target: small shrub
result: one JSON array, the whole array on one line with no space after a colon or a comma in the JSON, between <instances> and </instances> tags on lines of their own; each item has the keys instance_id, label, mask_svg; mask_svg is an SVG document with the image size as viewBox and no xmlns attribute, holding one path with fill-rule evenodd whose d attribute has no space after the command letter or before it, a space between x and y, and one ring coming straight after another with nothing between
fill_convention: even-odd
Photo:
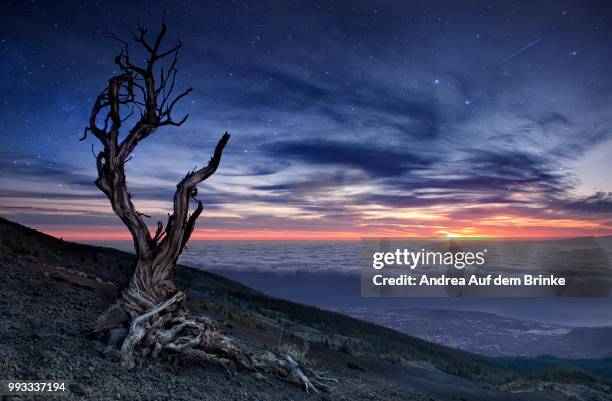
<instances>
[{"instance_id":1,"label":"small shrub","mask_svg":"<svg viewBox=\"0 0 612 401\"><path fill-rule=\"evenodd\" d=\"M283 344L278 348L281 352L289 355L293 359L301 365L305 364L307 361L307 353L309 349L308 343L305 339L304 345L301 350L296 344Z\"/></svg>"},{"instance_id":2,"label":"small shrub","mask_svg":"<svg viewBox=\"0 0 612 401\"><path fill-rule=\"evenodd\" d=\"M347 341L344 341L341 346L340 349L341 352L351 355L351 350L349 346Z\"/></svg>"}]
</instances>

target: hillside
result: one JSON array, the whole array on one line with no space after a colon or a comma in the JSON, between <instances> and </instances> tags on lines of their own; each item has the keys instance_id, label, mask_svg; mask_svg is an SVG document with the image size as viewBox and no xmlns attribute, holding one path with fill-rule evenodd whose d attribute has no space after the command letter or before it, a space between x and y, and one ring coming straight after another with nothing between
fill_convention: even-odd
<instances>
[{"instance_id":1,"label":"hillside","mask_svg":"<svg viewBox=\"0 0 612 401\"><path fill-rule=\"evenodd\" d=\"M75 399L85 395L90 399L168 399L252 400L313 399L298 389L274 379L244 373L228 376L220 369L210 366L170 366L163 363L147 364L125 373L104 352L103 345L85 336L91 324L116 295L128 276L133 259L132 255L112 249L66 242L0 218L0 265L2 270L0 312L0 369L5 379L65 379L72 383L70 396ZM428 342L370 323L316 308L273 298L215 274L180 266L177 273L177 282L188 292L193 312L211 315L228 333L263 350L281 347L339 379L331 394L323 396L331 399L406 400L566 400L566 396L545 386L532 393L494 391L519 379L516 366ZM588 391L598 391L600 385L595 379Z\"/></svg>"}]
</instances>

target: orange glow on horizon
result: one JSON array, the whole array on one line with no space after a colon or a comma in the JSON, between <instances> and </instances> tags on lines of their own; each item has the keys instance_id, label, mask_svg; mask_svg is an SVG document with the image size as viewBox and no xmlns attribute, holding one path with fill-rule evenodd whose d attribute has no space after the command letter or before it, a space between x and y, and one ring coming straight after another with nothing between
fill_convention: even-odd
<instances>
[{"instance_id":1,"label":"orange glow on horizon","mask_svg":"<svg viewBox=\"0 0 612 401\"><path fill-rule=\"evenodd\" d=\"M294 231L257 231L241 232L235 231L195 230L190 239L191 240L331 240L359 240L363 235L357 232L316 232ZM41 230L50 235L67 240L82 241L86 240L95 241L108 241L133 240L127 229L125 232L106 231L83 231L81 230L51 231Z\"/></svg>"},{"instance_id":2,"label":"orange glow on horizon","mask_svg":"<svg viewBox=\"0 0 612 401\"><path fill-rule=\"evenodd\" d=\"M301 228L299 219L290 219L273 224L279 228L262 226L250 230L214 228L203 227L194 231L191 240L320 240L324 241L357 240L364 237L477 238L495 237L514 238L551 238L612 235L612 229L606 221L577 217L562 213L531 213L523 215L502 210L483 210L479 216L472 217L470 213L462 214L451 208L424 208L393 210L378 206L360 210L362 218L341 227L334 227L333 219L327 224L325 218L309 219L309 230ZM39 230L59 238L77 241L132 241L129 230L117 225L83 226L68 224L60 226L34 226Z\"/></svg>"},{"instance_id":3,"label":"orange glow on horizon","mask_svg":"<svg viewBox=\"0 0 612 401\"><path fill-rule=\"evenodd\" d=\"M510 226L501 226L495 227L489 226L485 223L483 227L432 229L424 229L416 231L396 229L392 230L370 231L315 231L281 230L238 231L220 230L195 230L190 240L318 240L327 241L350 240L358 240L364 237L436 237L459 238L513 237L518 238L550 238L611 235L612 231L606 227L577 224L573 227L565 224L548 226L525 226L521 228ZM90 231L81 229L57 231L41 229L45 233L56 237L74 241L107 241L132 240L128 231L108 231L94 230Z\"/></svg>"}]
</instances>

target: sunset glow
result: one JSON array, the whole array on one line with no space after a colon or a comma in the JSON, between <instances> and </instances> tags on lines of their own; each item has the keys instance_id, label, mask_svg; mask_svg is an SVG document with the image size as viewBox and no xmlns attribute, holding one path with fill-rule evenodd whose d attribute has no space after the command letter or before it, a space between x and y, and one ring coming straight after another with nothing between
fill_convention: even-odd
<instances>
[{"instance_id":1,"label":"sunset glow","mask_svg":"<svg viewBox=\"0 0 612 401\"><path fill-rule=\"evenodd\" d=\"M468 227L445 225L445 221L431 226L427 215L420 224L416 224L414 216L408 220L398 219L393 225L386 219L383 228L366 224L349 231L337 231L324 227L310 231L297 229L293 230L276 230L272 229L252 230L226 230L199 228L195 230L192 236L192 240L358 240L363 237L445 237L450 238L513 237L532 237L536 238L555 237L596 236L609 235L611 228L594 221L562 219L554 220L538 219L514 216L493 216L478 222L471 221L472 226ZM78 241L101 241L132 240L129 232L119 227L100 227L95 230L87 231L77 226L56 230L42 226L37 228L55 237Z\"/></svg>"}]
</instances>

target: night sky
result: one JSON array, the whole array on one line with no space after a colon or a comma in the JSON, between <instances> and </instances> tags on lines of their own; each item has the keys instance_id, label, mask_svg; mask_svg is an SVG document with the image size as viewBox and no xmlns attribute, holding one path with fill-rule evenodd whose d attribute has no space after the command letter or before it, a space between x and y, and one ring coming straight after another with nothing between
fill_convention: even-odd
<instances>
[{"instance_id":1,"label":"night sky","mask_svg":"<svg viewBox=\"0 0 612 401\"><path fill-rule=\"evenodd\" d=\"M121 45L104 34L109 31L126 38L140 20L154 33L167 6L168 47L179 37L183 44L179 64L178 89L193 86L195 91L176 109L191 116L182 128L163 128L140 144L127 167L128 183L139 211L152 215L150 225L170 210L173 191L186 172L208 161L218 137L226 130L232 134L218 173L199 187L206 208L193 238L358 238L365 235L489 235L536 236L599 235L612 233L612 46L612 8L604 2L493 1L399 2L149 2L137 5L127 1L65 2L4 2L1 28L0 213L5 217L66 238L82 240L128 238L128 234L94 183L95 165L90 146L101 148L93 139L79 142L95 97L116 71L113 61Z\"/></svg>"}]
</instances>

